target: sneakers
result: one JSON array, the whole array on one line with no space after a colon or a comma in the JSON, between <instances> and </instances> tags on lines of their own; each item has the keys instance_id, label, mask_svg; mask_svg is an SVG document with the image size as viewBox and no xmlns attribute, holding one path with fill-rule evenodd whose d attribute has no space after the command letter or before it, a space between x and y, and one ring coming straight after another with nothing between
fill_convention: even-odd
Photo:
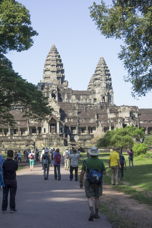
<instances>
[{"instance_id":1,"label":"sneakers","mask_svg":"<svg viewBox=\"0 0 152 228\"><path fill-rule=\"evenodd\" d=\"M94 216L95 219L99 219L101 217L99 215L95 213Z\"/></svg>"},{"instance_id":2,"label":"sneakers","mask_svg":"<svg viewBox=\"0 0 152 228\"><path fill-rule=\"evenodd\" d=\"M90 221L94 221L94 215L92 214L91 213L88 220Z\"/></svg>"}]
</instances>

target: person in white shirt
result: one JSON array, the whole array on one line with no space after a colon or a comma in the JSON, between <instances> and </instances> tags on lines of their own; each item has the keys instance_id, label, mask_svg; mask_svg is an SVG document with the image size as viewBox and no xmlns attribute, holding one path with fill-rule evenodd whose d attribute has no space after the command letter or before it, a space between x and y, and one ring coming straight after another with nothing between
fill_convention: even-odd
<instances>
[{"instance_id":1,"label":"person in white shirt","mask_svg":"<svg viewBox=\"0 0 152 228\"><path fill-rule=\"evenodd\" d=\"M31 172L33 170L35 162L35 153L32 151L31 151L28 156L30 168Z\"/></svg>"},{"instance_id":2,"label":"person in white shirt","mask_svg":"<svg viewBox=\"0 0 152 228\"><path fill-rule=\"evenodd\" d=\"M68 170L69 168L69 155L70 153L68 149L66 149L63 154L64 160L64 166L65 170Z\"/></svg>"},{"instance_id":3,"label":"person in white shirt","mask_svg":"<svg viewBox=\"0 0 152 228\"><path fill-rule=\"evenodd\" d=\"M78 166L80 155L75 148L72 148L72 153L69 154L70 164L70 181L74 180L73 179L73 171L75 171L75 181L78 181Z\"/></svg>"}]
</instances>

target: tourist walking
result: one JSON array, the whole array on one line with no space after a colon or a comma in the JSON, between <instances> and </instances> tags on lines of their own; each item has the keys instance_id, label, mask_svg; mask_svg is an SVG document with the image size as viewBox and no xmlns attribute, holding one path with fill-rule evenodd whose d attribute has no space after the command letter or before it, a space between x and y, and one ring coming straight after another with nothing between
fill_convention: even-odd
<instances>
[{"instance_id":1,"label":"tourist walking","mask_svg":"<svg viewBox=\"0 0 152 228\"><path fill-rule=\"evenodd\" d=\"M60 166L61 164L61 157L60 150L57 148L54 153L53 155L54 167L54 179L57 180L61 180Z\"/></svg>"},{"instance_id":2,"label":"tourist walking","mask_svg":"<svg viewBox=\"0 0 152 228\"><path fill-rule=\"evenodd\" d=\"M30 151L29 155L28 156L30 169L32 171L34 167L35 161L35 155L33 151Z\"/></svg>"},{"instance_id":3,"label":"tourist walking","mask_svg":"<svg viewBox=\"0 0 152 228\"><path fill-rule=\"evenodd\" d=\"M72 148L72 150L68 157L69 157L70 161L70 181L74 180L73 179L73 170L75 173L75 181L79 180L78 179L78 166L80 155L75 148Z\"/></svg>"},{"instance_id":4,"label":"tourist walking","mask_svg":"<svg viewBox=\"0 0 152 228\"><path fill-rule=\"evenodd\" d=\"M42 164L44 176L45 181L46 180L48 180L49 172L50 160L50 156L49 152L45 151L45 152L42 157Z\"/></svg>"},{"instance_id":5,"label":"tourist walking","mask_svg":"<svg viewBox=\"0 0 152 228\"><path fill-rule=\"evenodd\" d=\"M4 160L2 155L0 151L0 188L1 190L4 185L3 177L3 173L2 168Z\"/></svg>"},{"instance_id":6,"label":"tourist walking","mask_svg":"<svg viewBox=\"0 0 152 228\"><path fill-rule=\"evenodd\" d=\"M102 160L98 158L98 150L96 147L92 147L89 151L89 153L90 157L86 160L83 161L82 170L81 169L80 180L80 188L84 187L83 186L83 182L84 176L85 174L85 181L84 183L86 196L88 200L88 203L90 211L89 221L94 221L92 220L100 218L99 213L100 198L102 194L102 178L105 171L105 167L103 162Z\"/></svg>"},{"instance_id":7,"label":"tourist walking","mask_svg":"<svg viewBox=\"0 0 152 228\"><path fill-rule=\"evenodd\" d=\"M118 149L113 150L112 148L110 152L109 162L109 166L111 169L111 184L114 185L118 185L119 180L118 182L119 177L118 179L119 169L119 152L115 150L117 150Z\"/></svg>"},{"instance_id":8,"label":"tourist walking","mask_svg":"<svg viewBox=\"0 0 152 228\"><path fill-rule=\"evenodd\" d=\"M121 150L119 158L120 168L119 166L120 175L120 179L123 179L124 175L124 168L126 167L126 163L125 158Z\"/></svg>"},{"instance_id":9,"label":"tourist walking","mask_svg":"<svg viewBox=\"0 0 152 228\"><path fill-rule=\"evenodd\" d=\"M16 210L16 206L15 199L17 188L16 171L18 169L18 165L17 161L13 160L13 156L14 154L12 150L8 150L7 153L7 159L4 161L3 166L3 172L4 184L3 189L2 206L2 211L5 212L7 211L8 203L8 194L10 194L9 202L10 212L15 212Z\"/></svg>"},{"instance_id":10,"label":"tourist walking","mask_svg":"<svg viewBox=\"0 0 152 228\"><path fill-rule=\"evenodd\" d=\"M67 170L68 170L70 165L69 164L69 157L70 151L67 149L66 149L63 154L64 162L64 169Z\"/></svg>"},{"instance_id":11,"label":"tourist walking","mask_svg":"<svg viewBox=\"0 0 152 228\"><path fill-rule=\"evenodd\" d=\"M21 164L22 160L22 155L20 151L18 151L17 154L18 162L20 162Z\"/></svg>"},{"instance_id":12,"label":"tourist walking","mask_svg":"<svg viewBox=\"0 0 152 228\"><path fill-rule=\"evenodd\" d=\"M133 161L133 150L131 148L128 152L127 150L128 156L129 164L129 168L131 165L133 167L134 166Z\"/></svg>"}]
</instances>

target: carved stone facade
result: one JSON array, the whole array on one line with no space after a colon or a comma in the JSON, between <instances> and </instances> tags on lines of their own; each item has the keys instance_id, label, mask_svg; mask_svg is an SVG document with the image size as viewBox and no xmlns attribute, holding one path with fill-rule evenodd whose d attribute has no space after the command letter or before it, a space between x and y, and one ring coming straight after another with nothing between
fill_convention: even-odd
<instances>
[{"instance_id":1,"label":"carved stone facade","mask_svg":"<svg viewBox=\"0 0 152 228\"><path fill-rule=\"evenodd\" d=\"M73 90L68 87L68 83L65 79L64 69L61 57L55 45L52 45L45 62L42 81L38 85L38 89L42 91L45 97L48 97L49 105L54 109L48 118L39 123L23 117L22 110L17 109L12 111L17 124L13 130L8 126L4 126L0 128L0 139L3 145L6 144L12 147L13 143L19 147L34 145L38 147L46 146L67 145L74 143L79 143L83 146L92 139L105 133L106 131L127 126L143 126L148 134L152 129L152 109L140 109L135 106L115 106L114 101L111 75L104 59L105 58L100 58L94 73L90 80L87 91Z\"/></svg>"}]
</instances>

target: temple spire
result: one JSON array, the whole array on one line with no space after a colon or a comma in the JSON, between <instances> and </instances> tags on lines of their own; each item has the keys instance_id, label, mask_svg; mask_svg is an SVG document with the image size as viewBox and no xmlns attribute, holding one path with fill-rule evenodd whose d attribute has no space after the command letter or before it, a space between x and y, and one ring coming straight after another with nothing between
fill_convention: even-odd
<instances>
[{"instance_id":1,"label":"temple spire","mask_svg":"<svg viewBox=\"0 0 152 228\"><path fill-rule=\"evenodd\" d=\"M111 104L113 104L113 92L111 76L109 70L103 57L100 58L94 73L90 81L88 86L88 90L93 92L94 96L94 99L98 102L105 102Z\"/></svg>"},{"instance_id":2,"label":"temple spire","mask_svg":"<svg viewBox=\"0 0 152 228\"><path fill-rule=\"evenodd\" d=\"M44 69L43 74L43 81L46 82L50 83L61 84L63 83L65 78L64 74L64 70L62 60L58 51L55 45L52 45L47 57L45 61Z\"/></svg>"}]
</instances>

